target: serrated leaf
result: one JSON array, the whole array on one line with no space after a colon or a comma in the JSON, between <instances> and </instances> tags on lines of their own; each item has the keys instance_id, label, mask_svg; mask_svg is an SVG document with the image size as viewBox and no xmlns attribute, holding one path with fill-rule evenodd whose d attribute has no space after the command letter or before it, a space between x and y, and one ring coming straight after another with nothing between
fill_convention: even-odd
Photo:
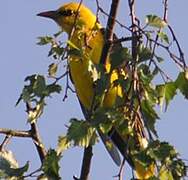
<instances>
[{"instance_id":1,"label":"serrated leaf","mask_svg":"<svg viewBox=\"0 0 188 180\"><path fill-rule=\"evenodd\" d=\"M73 141L74 145L77 146L87 147L95 143L96 139L95 129L88 124L88 122L80 120L75 119L71 119L71 124L68 129L67 136L67 137L69 141Z\"/></svg>"},{"instance_id":2,"label":"serrated leaf","mask_svg":"<svg viewBox=\"0 0 188 180\"><path fill-rule=\"evenodd\" d=\"M147 149L149 155L160 165L159 173L160 180L163 179L173 178L173 180L180 180L181 178L186 176L186 168L185 164L182 159L178 158L178 154L179 155L174 147L167 142L160 142L159 140L155 140L155 141L149 143L149 145Z\"/></svg>"},{"instance_id":3,"label":"serrated leaf","mask_svg":"<svg viewBox=\"0 0 188 180\"><path fill-rule=\"evenodd\" d=\"M57 84L52 83L52 84L47 85L45 80L44 76L34 74L36 75L32 75L25 78L25 81L29 81L29 85L25 85L19 98L17 102L16 101L16 106L22 99L25 102L30 102L39 103L44 100L45 97L49 96L53 93L60 93L61 91L61 86Z\"/></svg>"},{"instance_id":4,"label":"serrated leaf","mask_svg":"<svg viewBox=\"0 0 188 180\"><path fill-rule=\"evenodd\" d=\"M115 51L110 54L110 57L112 68L115 69L121 65L124 63L122 62L126 62L130 60L131 58L130 52L128 48L121 48Z\"/></svg>"},{"instance_id":5,"label":"serrated leaf","mask_svg":"<svg viewBox=\"0 0 188 180\"><path fill-rule=\"evenodd\" d=\"M45 45L51 43L53 40L53 38L49 36L44 36L46 37L38 37L39 42L36 43L39 45Z\"/></svg>"},{"instance_id":6,"label":"serrated leaf","mask_svg":"<svg viewBox=\"0 0 188 180\"><path fill-rule=\"evenodd\" d=\"M28 111L28 121L29 123L33 123L37 121L38 118L42 115L44 108L45 104L44 100L41 101L36 104L36 107Z\"/></svg>"},{"instance_id":7,"label":"serrated leaf","mask_svg":"<svg viewBox=\"0 0 188 180\"><path fill-rule=\"evenodd\" d=\"M13 155L11 151L4 150L0 152L0 178L7 179L13 179L15 180L20 178L21 180L21 178L26 171L28 170L29 164L28 162L22 167L19 168L18 164Z\"/></svg>"},{"instance_id":8,"label":"serrated leaf","mask_svg":"<svg viewBox=\"0 0 188 180\"><path fill-rule=\"evenodd\" d=\"M153 54L152 53L150 49L146 47L142 46L140 46L139 51L139 62L147 61L147 60L151 59Z\"/></svg>"},{"instance_id":9,"label":"serrated leaf","mask_svg":"<svg viewBox=\"0 0 188 180\"><path fill-rule=\"evenodd\" d=\"M65 51L64 47L62 47L55 45L57 46L53 46L50 50L48 55L49 57L53 55L53 58L56 59L60 57L61 57L61 56L64 52Z\"/></svg>"},{"instance_id":10,"label":"serrated leaf","mask_svg":"<svg viewBox=\"0 0 188 180\"><path fill-rule=\"evenodd\" d=\"M158 35L162 42L163 41L164 41L168 44L169 44L169 40L168 36L164 31L163 33L162 31L158 33Z\"/></svg>"},{"instance_id":11,"label":"serrated leaf","mask_svg":"<svg viewBox=\"0 0 188 180\"><path fill-rule=\"evenodd\" d=\"M160 28L165 28L163 27L167 26L166 22L159 17L155 15L147 15L146 18L146 24L153 27Z\"/></svg>"},{"instance_id":12,"label":"serrated leaf","mask_svg":"<svg viewBox=\"0 0 188 180\"><path fill-rule=\"evenodd\" d=\"M188 79L186 78L186 74L188 73L184 72L180 72L175 82L176 87L177 87L184 96L186 98L188 98Z\"/></svg>"},{"instance_id":13,"label":"serrated leaf","mask_svg":"<svg viewBox=\"0 0 188 180\"><path fill-rule=\"evenodd\" d=\"M46 94L45 92L46 96L49 96L53 93L60 93L62 89L60 85L56 84L49 84L51 85L47 85L46 90Z\"/></svg>"},{"instance_id":14,"label":"serrated leaf","mask_svg":"<svg viewBox=\"0 0 188 180\"><path fill-rule=\"evenodd\" d=\"M159 101L160 106L162 107L165 102L165 112L167 108L169 104L169 103L173 98L176 94L176 90L177 90L176 86L174 82L169 82L164 84L158 85L156 86L156 90L158 95Z\"/></svg>"},{"instance_id":15,"label":"serrated leaf","mask_svg":"<svg viewBox=\"0 0 188 180\"><path fill-rule=\"evenodd\" d=\"M46 88L46 84L44 76L40 75L36 75L38 74L26 77L25 81L29 81L30 83L29 85L24 87L24 91L25 93L29 93L30 95L33 94L36 96L40 97L44 97L44 93L42 92L44 92Z\"/></svg>"},{"instance_id":16,"label":"serrated leaf","mask_svg":"<svg viewBox=\"0 0 188 180\"><path fill-rule=\"evenodd\" d=\"M141 108L145 121L147 124L149 128L153 133L156 136L158 136L155 127L156 120L160 118L158 116L157 114L153 108L153 106L149 101L145 100L144 99L141 103Z\"/></svg>"},{"instance_id":17,"label":"serrated leaf","mask_svg":"<svg viewBox=\"0 0 188 180\"><path fill-rule=\"evenodd\" d=\"M65 152L63 151L67 149L71 146L71 143L67 137L68 136L59 136L58 140L57 153L58 154L63 153L61 152Z\"/></svg>"},{"instance_id":18,"label":"serrated leaf","mask_svg":"<svg viewBox=\"0 0 188 180\"><path fill-rule=\"evenodd\" d=\"M142 149L144 150L135 152L133 156L136 173L136 177L141 180L142 179L147 179L154 176L155 174L155 168L154 159L150 157L147 153L147 149Z\"/></svg>"},{"instance_id":19,"label":"serrated leaf","mask_svg":"<svg viewBox=\"0 0 188 180\"><path fill-rule=\"evenodd\" d=\"M177 156L177 153L174 147L167 142L161 142L158 140L154 140L156 141L150 142L148 147L150 156L156 160L157 161L162 161L160 162L165 163L167 159L168 162L169 161Z\"/></svg>"},{"instance_id":20,"label":"serrated leaf","mask_svg":"<svg viewBox=\"0 0 188 180\"><path fill-rule=\"evenodd\" d=\"M56 63L51 63L53 64L50 64L48 68L48 72L49 76L54 77L55 77L57 72L58 66Z\"/></svg>"},{"instance_id":21,"label":"serrated leaf","mask_svg":"<svg viewBox=\"0 0 188 180\"><path fill-rule=\"evenodd\" d=\"M59 172L60 167L59 166L59 162L61 158L61 156L56 153L58 152L54 151L56 150L50 149L47 154L44 160L42 165L42 169L43 171L46 176L56 180L60 179Z\"/></svg>"}]
</instances>

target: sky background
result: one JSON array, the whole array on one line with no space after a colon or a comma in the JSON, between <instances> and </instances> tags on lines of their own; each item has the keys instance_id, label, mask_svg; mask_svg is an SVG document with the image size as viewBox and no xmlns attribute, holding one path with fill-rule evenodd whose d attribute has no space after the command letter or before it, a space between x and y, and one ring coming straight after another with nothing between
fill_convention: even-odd
<instances>
[{"instance_id":1,"label":"sky background","mask_svg":"<svg viewBox=\"0 0 188 180\"><path fill-rule=\"evenodd\" d=\"M0 128L12 128L25 130L30 128L27 122L27 115L25 112L25 107L23 103L16 107L15 104L19 96L24 85L24 80L26 76L33 74L40 74L47 75L47 69L51 59L47 57L49 46L40 46L36 45L37 37L47 35L51 35L55 33L59 30L55 23L49 20L35 16L42 11L57 9L61 4L70 1L56 0L31 0L1 0L0 7L0 50L1 54L0 59L0 80L1 84L0 93L0 118L1 123ZM41 135L46 148L55 148L57 143L58 136L66 132L65 124L68 124L69 119L73 117L82 118L82 114L75 95L69 92L69 98L63 103L63 94L52 96L54 97L48 100L43 116L39 119L38 123ZM160 113L161 117L157 124L160 139L168 141L176 147L184 159L188 159L187 148L188 150L188 144L186 140L187 134L188 101L181 96L176 96L174 100L170 105L166 113ZM178 39L184 51L186 59L188 56L188 33L187 15L188 0L171 0L169 4L169 22L175 30ZM111 160L102 144L100 143L94 147L94 154L92 164L91 180L102 179L112 179L118 173L118 169ZM13 138L7 148L12 150L21 167L29 160L30 162L30 171L34 170L40 166L40 160L31 139L23 139ZM82 157L82 148L74 148L65 152L61 162L61 176L66 180L72 179L73 174L79 176ZM137 3L137 15L143 20L146 14L155 14L162 15L162 1L150 0L139 0ZM129 21L127 0L121 0L118 18L120 21L128 26ZM163 66L174 77L176 73L176 67L167 63ZM95 12L95 0L84 0L84 3ZM110 1L106 0L100 0L101 6L108 11L110 6ZM117 25L116 29L118 34L123 36L122 32ZM99 18L104 26L105 20L104 15ZM164 59L169 63L169 58ZM125 170L129 176L130 172Z\"/></svg>"}]
</instances>

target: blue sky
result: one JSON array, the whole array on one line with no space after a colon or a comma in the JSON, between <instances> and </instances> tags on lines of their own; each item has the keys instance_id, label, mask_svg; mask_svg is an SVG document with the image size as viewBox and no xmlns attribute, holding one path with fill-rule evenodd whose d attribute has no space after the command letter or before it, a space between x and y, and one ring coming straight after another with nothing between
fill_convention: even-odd
<instances>
[{"instance_id":1,"label":"blue sky","mask_svg":"<svg viewBox=\"0 0 188 180\"><path fill-rule=\"evenodd\" d=\"M38 36L51 35L55 33L59 30L55 23L49 20L38 17L35 15L42 11L55 9L64 3L70 1L56 0L45 0L45 2L41 0L34 1L28 0L19 0L15 1L9 0L2 0L0 8L0 37L1 41L0 48L1 52L0 61L1 70L0 75L1 88L0 93L0 111L1 127L20 129L29 129L29 125L26 122L26 116L24 104L22 102L18 107L14 107L24 85L24 78L29 75L37 73L47 75L47 68L51 59L47 57L49 46L41 47L36 44ZM58 135L65 133L66 129L64 125L68 124L69 118L74 117L81 118L82 116L77 100L74 94L69 93L69 98L64 102L62 101L63 95L56 95L47 101L47 105L43 115L38 122L42 138L44 143L47 148L55 148ZM176 96L165 114L161 112L161 120L157 122L157 127L161 140L168 140L172 145L173 143L184 159L188 158L187 150L188 145L185 140L187 136L187 124L188 110L187 112L188 102L181 96ZM187 59L188 39L187 12L188 0L171 0L169 6L169 22L174 29ZM113 179L112 176L116 175L118 170L109 157L102 144L98 143L94 149L94 154L92 166L93 170L91 175L91 179ZM36 150L31 140L13 138L8 148L12 150L18 160L20 165L24 165L28 159L30 162L30 171L36 169L40 163ZM79 176L82 156L82 150L78 148L67 150L64 155L61 162L61 175L66 180L71 179L74 174ZM138 14L143 21L145 15L150 14L162 15L161 1L149 0L139 0L137 6ZM129 18L127 8L127 0L122 0L120 5L119 20L124 23L129 22ZM92 10L95 10L95 0L85 0L84 3L89 6ZM101 0L101 4L104 9L110 8L110 1L105 0ZM176 71L174 66L167 66L165 67L172 75ZM122 32L116 27L117 33L121 35ZM105 19L101 15L101 22L104 23ZM168 57L166 60L169 61Z\"/></svg>"}]
</instances>

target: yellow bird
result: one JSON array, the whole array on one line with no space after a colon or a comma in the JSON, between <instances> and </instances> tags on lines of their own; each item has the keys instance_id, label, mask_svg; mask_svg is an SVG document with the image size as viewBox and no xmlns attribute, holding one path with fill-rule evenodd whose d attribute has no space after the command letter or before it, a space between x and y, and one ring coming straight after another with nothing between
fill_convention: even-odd
<instances>
[{"instance_id":1,"label":"yellow bird","mask_svg":"<svg viewBox=\"0 0 188 180\"><path fill-rule=\"evenodd\" d=\"M78 98L84 111L90 111L92 107L95 92L94 87L94 82L96 79L95 74L89 70L92 64L99 64L101 54L104 43L104 35L102 32L102 27L98 21L95 15L86 7L82 4L73 2L62 5L58 10L39 13L38 16L50 18L54 20L61 28L64 31L68 34L69 41L84 52L82 56L72 55L69 56L68 61L71 77L75 87ZM153 165L146 169L143 169L143 166L133 161L130 157L125 155L126 147L126 140L122 140L122 137L115 130L111 130L110 137L106 137L99 128L98 132L105 144L106 139L111 139L111 140L128 162L135 170L137 178L142 179L146 179L154 175L154 167ZM120 86L115 86L113 82L118 79L118 75L117 70L111 71L111 67L110 62L108 57L106 64L106 69L107 73L111 72L110 79L110 86L105 93L103 101L101 106L109 108L113 106L118 96L122 98L122 90ZM120 161L115 148L112 150L107 149L116 163L116 164L120 165Z\"/></svg>"}]
</instances>

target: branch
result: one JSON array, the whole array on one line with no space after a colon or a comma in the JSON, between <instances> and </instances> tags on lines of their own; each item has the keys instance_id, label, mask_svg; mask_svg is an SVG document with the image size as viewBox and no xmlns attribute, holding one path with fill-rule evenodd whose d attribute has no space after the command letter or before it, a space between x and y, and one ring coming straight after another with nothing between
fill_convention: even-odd
<instances>
[{"instance_id":1,"label":"branch","mask_svg":"<svg viewBox=\"0 0 188 180\"><path fill-rule=\"evenodd\" d=\"M135 0L129 0L128 3L129 1L129 6L131 19L132 25L131 24L132 30L131 29L132 33L132 57L134 62L138 61L137 60L137 51L138 41L137 36L138 38L137 33L137 19L135 13Z\"/></svg>"},{"instance_id":2,"label":"branch","mask_svg":"<svg viewBox=\"0 0 188 180\"><path fill-rule=\"evenodd\" d=\"M36 123L32 123L31 126L31 131L30 129L31 133L32 139L38 152L41 162L42 163L46 155L47 154L43 144L40 137L38 129Z\"/></svg>"},{"instance_id":3,"label":"branch","mask_svg":"<svg viewBox=\"0 0 188 180\"><path fill-rule=\"evenodd\" d=\"M30 123L31 127L30 133L31 135L31 137L34 143L40 158L41 162L42 164L43 162L43 161L46 155L47 154L43 144L40 137L39 132L37 127L36 122L32 122L34 123ZM28 102L26 102L26 112L29 112L33 110L33 109L30 103Z\"/></svg>"},{"instance_id":4,"label":"branch","mask_svg":"<svg viewBox=\"0 0 188 180\"><path fill-rule=\"evenodd\" d=\"M184 59L184 54L177 39L173 30L171 26L168 24L168 27L170 31L174 41L175 41L176 44L179 52L180 57L178 58L181 63L182 61L184 69L186 68L185 57Z\"/></svg>"},{"instance_id":5,"label":"branch","mask_svg":"<svg viewBox=\"0 0 188 180\"><path fill-rule=\"evenodd\" d=\"M35 123L32 123L31 126L31 130L28 131L16 130L4 128L0 128L0 134L5 134L7 138L8 137L19 137L28 138L32 138L33 141L37 149L41 162L43 162L44 159L46 155L46 152L44 146L42 145L42 141L41 141L37 127ZM1 146L1 149L4 144L4 141L8 140L7 139L6 137Z\"/></svg>"},{"instance_id":6,"label":"branch","mask_svg":"<svg viewBox=\"0 0 188 180\"><path fill-rule=\"evenodd\" d=\"M119 3L119 0L112 0L112 2L109 16L106 28L105 39L105 43L103 47L101 56L100 61L101 64L105 65L106 63L107 56L110 49L112 45L113 37L113 33L115 22L117 12Z\"/></svg>"},{"instance_id":7,"label":"branch","mask_svg":"<svg viewBox=\"0 0 188 180\"><path fill-rule=\"evenodd\" d=\"M8 136L21 137L26 137L31 138L31 132L29 131L15 130L4 128L0 128L0 134L4 134Z\"/></svg>"},{"instance_id":8,"label":"branch","mask_svg":"<svg viewBox=\"0 0 188 180\"><path fill-rule=\"evenodd\" d=\"M84 151L83 159L82 164L81 174L79 179L74 176L73 178L76 180L87 180L89 179L89 175L91 164L91 160L93 155L92 150L92 146L89 146L85 148Z\"/></svg>"}]
</instances>

